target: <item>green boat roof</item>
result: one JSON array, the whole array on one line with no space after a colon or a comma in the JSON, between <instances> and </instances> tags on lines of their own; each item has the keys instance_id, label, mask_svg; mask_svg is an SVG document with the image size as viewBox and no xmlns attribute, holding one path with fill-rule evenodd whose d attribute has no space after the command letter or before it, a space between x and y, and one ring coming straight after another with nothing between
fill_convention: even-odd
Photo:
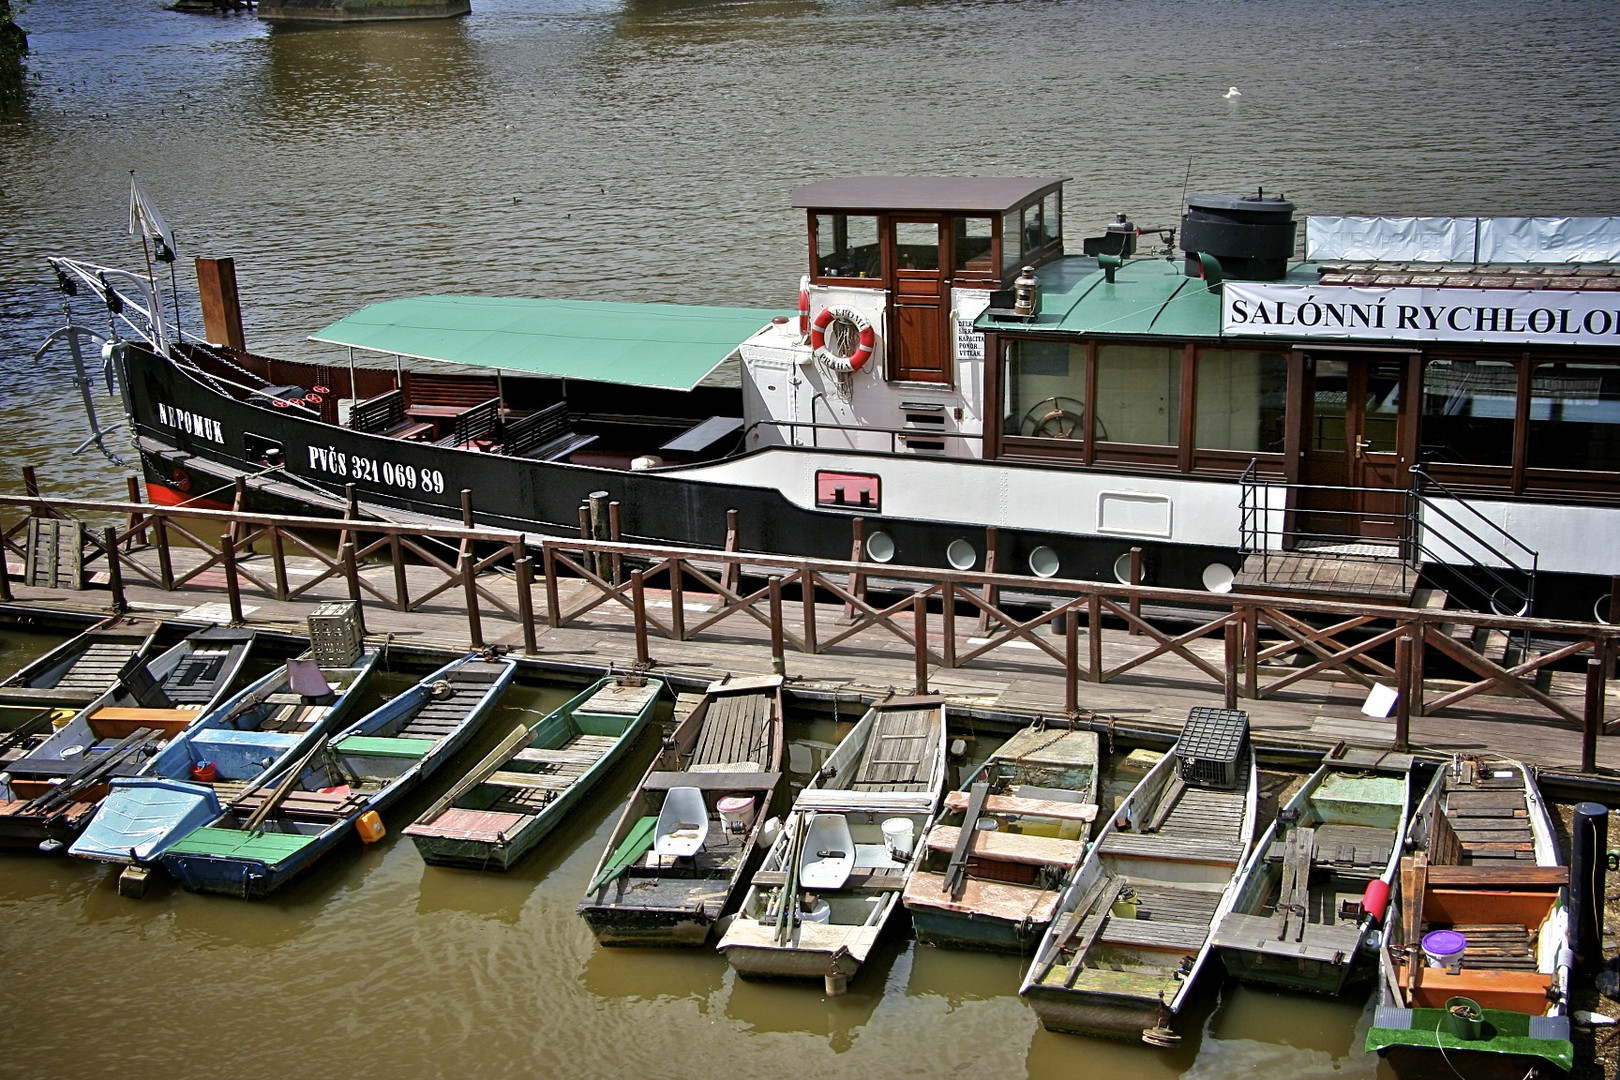
<instances>
[{"instance_id":1,"label":"green boat roof","mask_svg":"<svg viewBox=\"0 0 1620 1080\"><path fill-rule=\"evenodd\" d=\"M733 353L739 344L784 311L662 304L460 296L428 296L375 303L311 335L312 340L405 357L466 365L524 374L689 391Z\"/></svg>"},{"instance_id":2,"label":"green boat roof","mask_svg":"<svg viewBox=\"0 0 1620 1080\"><path fill-rule=\"evenodd\" d=\"M1218 340L1222 337L1220 294L1209 290L1203 280L1186 276L1181 259L1130 259L1118 268L1111 284L1094 257L1069 256L1037 269L1040 286L1038 310L1034 319L1010 319L988 311L976 321L977 330L1020 335L1159 337ZM1302 264L1291 269L1286 280L1291 283L1315 284L1318 278L1315 267Z\"/></svg>"}]
</instances>

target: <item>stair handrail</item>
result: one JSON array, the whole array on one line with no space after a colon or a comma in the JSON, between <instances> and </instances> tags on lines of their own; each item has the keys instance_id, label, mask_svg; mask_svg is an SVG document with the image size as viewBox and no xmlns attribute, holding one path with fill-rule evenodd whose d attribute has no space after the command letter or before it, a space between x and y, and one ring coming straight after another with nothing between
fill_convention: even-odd
<instances>
[{"instance_id":1,"label":"stair handrail","mask_svg":"<svg viewBox=\"0 0 1620 1080\"><path fill-rule=\"evenodd\" d=\"M1508 613L1528 615L1533 607L1536 579L1539 567L1539 552L1531 548L1496 522L1487 517L1456 492L1426 472L1419 463L1409 468L1416 481L1412 489L1413 496L1424 508L1460 531L1461 535L1486 553L1526 578L1526 586L1521 588L1448 537L1440 537L1457 555L1467 558L1475 570L1483 573L1501 589L1506 589L1523 601L1519 611ZM1431 498L1424 489L1431 485L1456 505L1467 510L1473 521L1487 525L1489 532L1521 552L1520 558L1528 560L1528 565L1523 564ZM1430 546L1422 543L1420 531L1415 541L1422 551L1431 552Z\"/></svg>"}]
</instances>

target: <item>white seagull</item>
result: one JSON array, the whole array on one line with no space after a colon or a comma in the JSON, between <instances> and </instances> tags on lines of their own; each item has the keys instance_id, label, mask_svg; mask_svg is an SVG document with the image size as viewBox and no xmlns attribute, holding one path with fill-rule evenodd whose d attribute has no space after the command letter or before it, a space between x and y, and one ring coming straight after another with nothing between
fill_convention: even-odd
<instances>
[{"instance_id":1,"label":"white seagull","mask_svg":"<svg viewBox=\"0 0 1620 1080\"><path fill-rule=\"evenodd\" d=\"M1228 99L1234 99L1242 96L1241 92L1236 86L1231 86L1223 96Z\"/></svg>"}]
</instances>

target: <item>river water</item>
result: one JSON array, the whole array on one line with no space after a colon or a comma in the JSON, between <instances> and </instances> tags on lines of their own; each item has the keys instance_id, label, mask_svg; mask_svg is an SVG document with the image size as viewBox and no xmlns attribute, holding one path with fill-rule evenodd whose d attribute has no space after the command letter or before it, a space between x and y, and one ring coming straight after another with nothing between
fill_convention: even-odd
<instances>
[{"instance_id":1,"label":"river water","mask_svg":"<svg viewBox=\"0 0 1620 1080\"><path fill-rule=\"evenodd\" d=\"M1185 192L1283 191L1304 213L1611 214L1620 184L1620 4L1590 0L1531 5L1493 0L1117 0L479 0L464 20L274 30L250 17L167 13L159 0L27 0L32 105L0 126L0 493L18 490L20 464L37 464L49 492L121 496L126 470L94 453L66 454L86 433L63 355L31 356L62 316L43 258L54 253L136 266L141 248L128 233L128 172L135 169L178 236L182 269L197 254L235 258L250 349L316 358L305 335L376 299L453 292L793 307L803 260L803 220L788 204L799 183L865 173L1068 176L1066 234L1072 245L1123 211L1139 224L1176 224ZM72 861L0 857L1 1077L397 1075L890 1076L1373 1076L1377 1065L1358 1053L1360 1006L1211 988L1173 1053L1045 1034L1017 998L1018 961L917 948L899 933L843 999L825 999L817 988L742 984L715 954L599 951L573 909L631 777L627 770L544 851L506 877L424 868L408 843L357 849L271 902L252 905L165 891L142 903L118 897L111 874ZM548 691L527 689L489 731L546 707ZM181 321L196 330L194 284L181 269ZM802 728L800 758L836 733ZM106 318L80 300L74 316L95 328Z\"/></svg>"}]
</instances>

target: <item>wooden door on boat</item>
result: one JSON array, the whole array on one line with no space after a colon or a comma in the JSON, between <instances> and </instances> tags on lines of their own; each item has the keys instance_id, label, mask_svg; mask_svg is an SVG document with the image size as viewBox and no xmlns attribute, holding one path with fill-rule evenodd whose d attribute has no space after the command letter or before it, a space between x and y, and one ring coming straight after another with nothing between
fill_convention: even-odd
<instances>
[{"instance_id":1,"label":"wooden door on boat","mask_svg":"<svg viewBox=\"0 0 1620 1080\"><path fill-rule=\"evenodd\" d=\"M1323 353L1307 355L1304 366L1304 422L1297 540L1307 543L1329 543L1357 539L1397 539L1401 536L1406 490L1410 482L1403 458L1405 429L1404 404L1408 399L1408 356L1388 353Z\"/></svg>"},{"instance_id":2,"label":"wooden door on boat","mask_svg":"<svg viewBox=\"0 0 1620 1080\"><path fill-rule=\"evenodd\" d=\"M947 384L951 382L950 349L951 339L947 333L950 301L950 265L943 250L944 218L906 215L889 220L890 282L891 310L889 314L889 376L890 380Z\"/></svg>"}]
</instances>

